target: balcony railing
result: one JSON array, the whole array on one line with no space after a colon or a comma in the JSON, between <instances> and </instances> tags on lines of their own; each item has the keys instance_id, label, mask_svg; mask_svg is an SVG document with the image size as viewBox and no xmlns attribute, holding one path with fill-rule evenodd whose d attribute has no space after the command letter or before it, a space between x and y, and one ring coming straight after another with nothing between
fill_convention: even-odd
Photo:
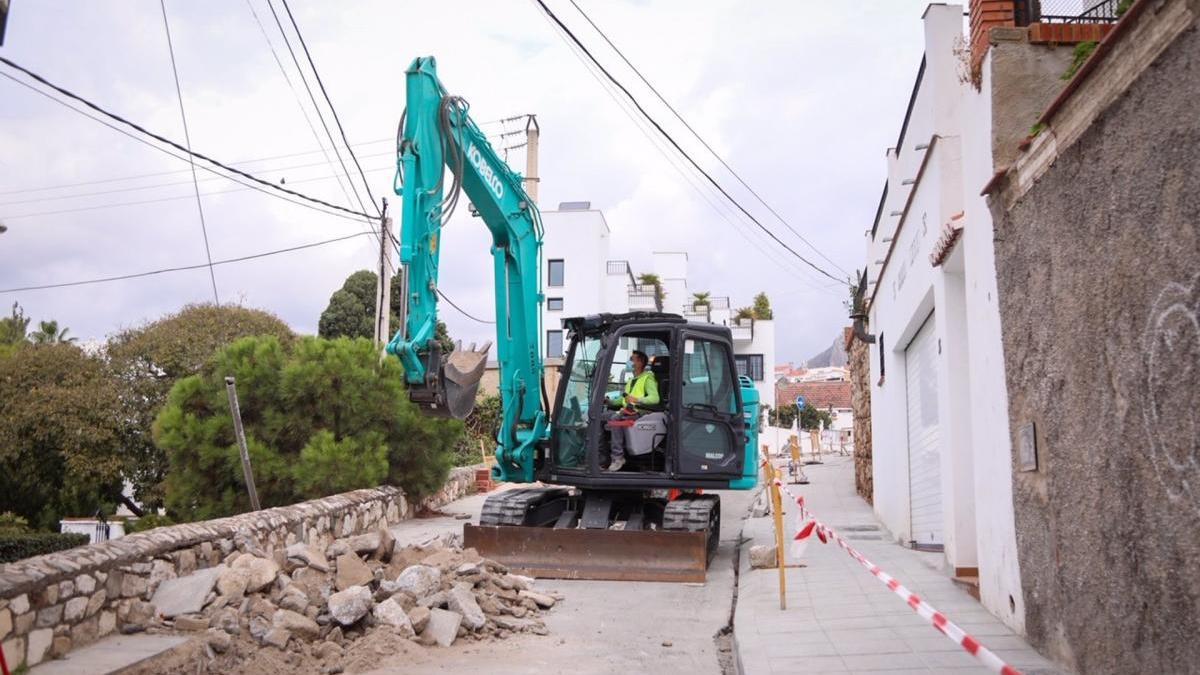
<instances>
[{"instance_id":1,"label":"balcony railing","mask_svg":"<svg viewBox=\"0 0 1200 675\"><path fill-rule=\"evenodd\" d=\"M611 260L607 262L607 275L616 275L631 274L629 263L623 260Z\"/></svg>"},{"instance_id":2,"label":"balcony railing","mask_svg":"<svg viewBox=\"0 0 1200 675\"><path fill-rule=\"evenodd\" d=\"M684 308L683 315L686 320L693 322L700 322L707 323L711 322L708 305L689 305Z\"/></svg>"},{"instance_id":3,"label":"balcony railing","mask_svg":"<svg viewBox=\"0 0 1200 675\"><path fill-rule=\"evenodd\" d=\"M709 305L712 310L730 309L730 301L729 297L714 297L709 299Z\"/></svg>"},{"instance_id":4,"label":"balcony railing","mask_svg":"<svg viewBox=\"0 0 1200 675\"><path fill-rule=\"evenodd\" d=\"M655 286L647 284L635 284L629 284L628 296L629 302L629 306L631 310L645 310L662 311L662 303Z\"/></svg>"},{"instance_id":5,"label":"balcony railing","mask_svg":"<svg viewBox=\"0 0 1200 675\"><path fill-rule=\"evenodd\" d=\"M1045 0L1018 0L1015 4L1016 23L1021 26L1033 23L1114 23L1119 19L1118 8L1121 0Z\"/></svg>"},{"instance_id":6,"label":"balcony railing","mask_svg":"<svg viewBox=\"0 0 1200 675\"><path fill-rule=\"evenodd\" d=\"M734 341L749 341L753 340L753 320L749 319L735 319L730 323L731 336Z\"/></svg>"}]
</instances>

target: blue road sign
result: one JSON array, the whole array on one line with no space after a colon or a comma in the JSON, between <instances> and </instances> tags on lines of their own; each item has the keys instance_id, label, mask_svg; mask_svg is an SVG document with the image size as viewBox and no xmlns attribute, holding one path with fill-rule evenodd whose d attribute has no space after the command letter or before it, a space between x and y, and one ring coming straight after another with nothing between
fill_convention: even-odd
<instances>
[{"instance_id":1,"label":"blue road sign","mask_svg":"<svg viewBox=\"0 0 1200 675\"><path fill-rule=\"evenodd\" d=\"M805 400L803 396L797 396L795 403L798 409L805 407Z\"/></svg>"}]
</instances>

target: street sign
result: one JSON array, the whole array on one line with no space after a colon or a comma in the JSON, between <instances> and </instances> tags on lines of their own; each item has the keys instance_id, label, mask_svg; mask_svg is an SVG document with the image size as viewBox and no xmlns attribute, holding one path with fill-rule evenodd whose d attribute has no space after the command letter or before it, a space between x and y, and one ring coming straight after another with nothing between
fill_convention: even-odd
<instances>
[{"instance_id":1,"label":"street sign","mask_svg":"<svg viewBox=\"0 0 1200 675\"><path fill-rule=\"evenodd\" d=\"M797 409L802 409L805 405L805 400L803 396L797 396L795 402Z\"/></svg>"}]
</instances>

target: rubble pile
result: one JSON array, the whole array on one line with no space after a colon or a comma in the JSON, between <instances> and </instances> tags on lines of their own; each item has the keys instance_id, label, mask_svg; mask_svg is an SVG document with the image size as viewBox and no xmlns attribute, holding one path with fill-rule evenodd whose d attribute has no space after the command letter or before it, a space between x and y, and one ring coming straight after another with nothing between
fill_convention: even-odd
<instances>
[{"instance_id":1,"label":"rubble pile","mask_svg":"<svg viewBox=\"0 0 1200 675\"><path fill-rule=\"evenodd\" d=\"M326 548L298 542L268 555L246 539L216 567L161 582L150 602L135 600L127 610L122 627L123 632L150 631L201 632L210 658L225 654L242 658L266 646L334 665L361 639L380 630L425 647L447 647L459 640L473 641L506 638L516 633L548 634L540 615L563 598L556 592L535 590L533 578L510 573L504 565L480 556L476 551L441 543L419 547L398 545L386 530L335 540ZM341 672L336 665L329 666L327 672Z\"/></svg>"}]
</instances>

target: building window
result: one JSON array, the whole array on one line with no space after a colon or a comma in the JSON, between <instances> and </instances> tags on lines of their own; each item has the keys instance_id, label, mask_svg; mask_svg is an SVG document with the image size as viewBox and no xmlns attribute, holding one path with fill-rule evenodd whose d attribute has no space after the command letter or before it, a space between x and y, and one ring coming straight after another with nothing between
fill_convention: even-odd
<instances>
[{"instance_id":1,"label":"building window","mask_svg":"<svg viewBox=\"0 0 1200 675\"><path fill-rule=\"evenodd\" d=\"M764 366L763 355L759 354L745 354L743 355L735 355L735 360L739 376L747 376L756 381L764 381Z\"/></svg>"},{"instance_id":2,"label":"building window","mask_svg":"<svg viewBox=\"0 0 1200 675\"><path fill-rule=\"evenodd\" d=\"M548 261L548 285L552 287L559 287L564 286L564 272L565 264L563 259L553 259Z\"/></svg>"},{"instance_id":3,"label":"building window","mask_svg":"<svg viewBox=\"0 0 1200 675\"><path fill-rule=\"evenodd\" d=\"M547 330L546 353L547 357L552 358L559 358L563 356L563 330Z\"/></svg>"},{"instance_id":4,"label":"building window","mask_svg":"<svg viewBox=\"0 0 1200 675\"><path fill-rule=\"evenodd\" d=\"M552 311L563 311L563 298L547 298L547 310Z\"/></svg>"}]
</instances>

